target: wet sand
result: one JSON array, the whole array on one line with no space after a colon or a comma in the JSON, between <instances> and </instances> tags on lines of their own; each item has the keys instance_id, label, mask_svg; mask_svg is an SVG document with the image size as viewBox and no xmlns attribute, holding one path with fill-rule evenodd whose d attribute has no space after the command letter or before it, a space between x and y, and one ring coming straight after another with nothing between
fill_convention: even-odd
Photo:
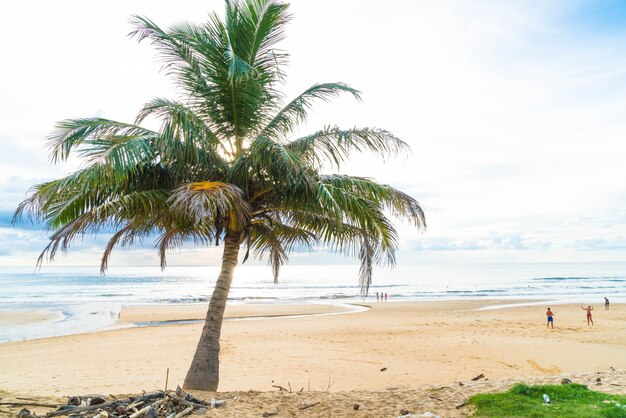
<instances>
[{"instance_id":1,"label":"wet sand","mask_svg":"<svg viewBox=\"0 0 626 418\"><path fill-rule=\"evenodd\" d=\"M4 311L0 310L0 327L16 327L33 323L38 323L59 319L59 314L56 312L41 310L10 311Z\"/></svg>"}]
</instances>

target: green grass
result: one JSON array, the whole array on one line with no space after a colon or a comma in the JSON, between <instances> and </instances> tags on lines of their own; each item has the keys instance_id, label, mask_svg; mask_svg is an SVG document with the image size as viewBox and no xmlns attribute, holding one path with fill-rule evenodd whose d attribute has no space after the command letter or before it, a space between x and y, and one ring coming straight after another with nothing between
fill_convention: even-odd
<instances>
[{"instance_id":1,"label":"green grass","mask_svg":"<svg viewBox=\"0 0 626 418\"><path fill-rule=\"evenodd\" d=\"M626 418L626 396L620 395L612 395L590 390L585 386L578 384L529 386L522 384L517 384L507 392L491 394L477 394L468 399L468 403L477 407L474 417L520 417L531 418L554 417L568 417L593 418L597 417L610 418ZM550 396L551 404L546 404L543 399L543 394ZM617 407L616 402L622 405Z\"/></svg>"}]
</instances>

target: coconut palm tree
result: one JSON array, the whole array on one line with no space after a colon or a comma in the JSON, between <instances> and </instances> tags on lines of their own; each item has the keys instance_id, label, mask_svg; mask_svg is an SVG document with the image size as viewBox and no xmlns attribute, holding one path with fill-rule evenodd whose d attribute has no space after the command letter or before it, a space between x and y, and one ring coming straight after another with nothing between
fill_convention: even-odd
<instances>
[{"instance_id":1,"label":"coconut palm tree","mask_svg":"<svg viewBox=\"0 0 626 418\"><path fill-rule=\"evenodd\" d=\"M212 13L205 24L180 24L165 31L145 17L133 16L131 36L154 45L163 63L164 72L175 80L181 94L178 100L154 98L140 110L133 124L98 118L74 119L59 122L49 138L51 161L62 162L74 153L86 163L81 169L62 178L34 186L26 200L19 205L14 221L25 218L45 223L53 233L38 262L52 261L59 250L67 250L76 237L99 232L112 234L102 255L101 268L103 274L114 246L129 246L138 240L154 238L163 269L167 250L191 242L199 245L224 244L221 268L210 302L202 334L184 385L188 389L214 390L218 389L220 337L223 315L240 250L245 250L244 263L250 254L271 264L275 281L291 250L317 247L358 257L361 264L359 280L362 292L367 295L374 265L394 265L398 237L389 217L407 218L417 229L425 226L423 210L415 199L396 189L364 177L320 173L325 167L337 170L354 151L370 151L386 157L407 149L406 144L385 129L325 127L301 138L293 133L316 101L327 101L342 93L359 98L359 92L343 83L317 83L287 103L280 91L287 54L274 46L282 39L289 17L286 4L271 0L228 0L224 18ZM161 122L158 130L145 128L146 119Z\"/></svg>"}]
</instances>

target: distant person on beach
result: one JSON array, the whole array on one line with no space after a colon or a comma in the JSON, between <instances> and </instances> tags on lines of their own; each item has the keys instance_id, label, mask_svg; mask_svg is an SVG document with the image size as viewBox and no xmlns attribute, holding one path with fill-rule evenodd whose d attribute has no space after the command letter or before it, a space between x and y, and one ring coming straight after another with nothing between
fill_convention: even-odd
<instances>
[{"instance_id":1,"label":"distant person on beach","mask_svg":"<svg viewBox=\"0 0 626 418\"><path fill-rule=\"evenodd\" d=\"M608 310L609 310L609 299L605 297L604 296L605 302L605 309Z\"/></svg>"},{"instance_id":2,"label":"distant person on beach","mask_svg":"<svg viewBox=\"0 0 626 418\"><path fill-rule=\"evenodd\" d=\"M554 329L553 320L554 313L551 310L549 306L547 309L546 316L547 314L547 328L550 328Z\"/></svg>"},{"instance_id":3,"label":"distant person on beach","mask_svg":"<svg viewBox=\"0 0 626 418\"><path fill-rule=\"evenodd\" d=\"M378 301L379 303L380 298L379 300L379 292L376 292L377 303Z\"/></svg>"},{"instance_id":4,"label":"distant person on beach","mask_svg":"<svg viewBox=\"0 0 626 418\"><path fill-rule=\"evenodd\" d=\"M388 296L386 291L384 295L385 302L387 302L387 298Z\"/></svg>"},{"instance_id":5,"label":"distant person on beach","mask_svg":"<svg viewBox=\"0 0 626 418\"><path fill-rule=\"evenodd\" d=\"M581 308L587 312L586 316L588 325L594 325L593 318L592 320L592 315L591 311L593 310L593 307L589 305L588 305L586 309L581 303Z\"/></svg>"}]
</instances>

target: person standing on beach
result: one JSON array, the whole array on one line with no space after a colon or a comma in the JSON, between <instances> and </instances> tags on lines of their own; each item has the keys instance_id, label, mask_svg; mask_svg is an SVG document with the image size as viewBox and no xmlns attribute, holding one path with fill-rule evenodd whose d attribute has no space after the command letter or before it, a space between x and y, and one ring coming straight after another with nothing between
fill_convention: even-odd
<instances>
[{"instance_id":1,"label":"person standing on beach","mask_svg":"<svg viewBox=\"0 0 626 418\"><path fill-rule=\"evenodd\" d=\"M385 302L387 302L387 296L388 298L387 292L385 292L384 297Z\"/></svg>"},{"instance_id":2,"label":"person standing on beach","mask_svg":"<svg viewBox=\"0 0 626 418\"><path fill-rule=\"evenodd\" d=\"M605 301L605 310L609 310L609 299L606 297L604 297Z\"/></svg>"},{"instance_id":3,"label":"person standing on beach","mask_svg":"<svg viewBox=\"0 0 626 418\"><path fill-rule=\"evenodd\" d=\"M587 312L586 316L588 325L594 325L593 318L592 320L592 315L591 311L593 310L593 307L589 305L588 305L586 309L581 303L581 307L582 309L587 311Z\"/></svg>"},{"instance_id":4,"label":"person standing on beach","mask_svg":"<svg viewBox=\"0 0 626 418\"><path fill-rule=\"evenodd\" d=\"M379 303L380 298L379 300L379 292L376 292L377 303L378 301Z\"/></svg>"},{"instance_id":5,"label":"person standing on beach","mask_svg":"<svg viewBox=\"0 0 626 418\"><path fill-rule=\"evenodd\" d=\"M549 306L547 309L546 316L547 314L547 328L550 328L554 329L553 320L554 313L551 310Z\"/></svg>"}]
</instances>

